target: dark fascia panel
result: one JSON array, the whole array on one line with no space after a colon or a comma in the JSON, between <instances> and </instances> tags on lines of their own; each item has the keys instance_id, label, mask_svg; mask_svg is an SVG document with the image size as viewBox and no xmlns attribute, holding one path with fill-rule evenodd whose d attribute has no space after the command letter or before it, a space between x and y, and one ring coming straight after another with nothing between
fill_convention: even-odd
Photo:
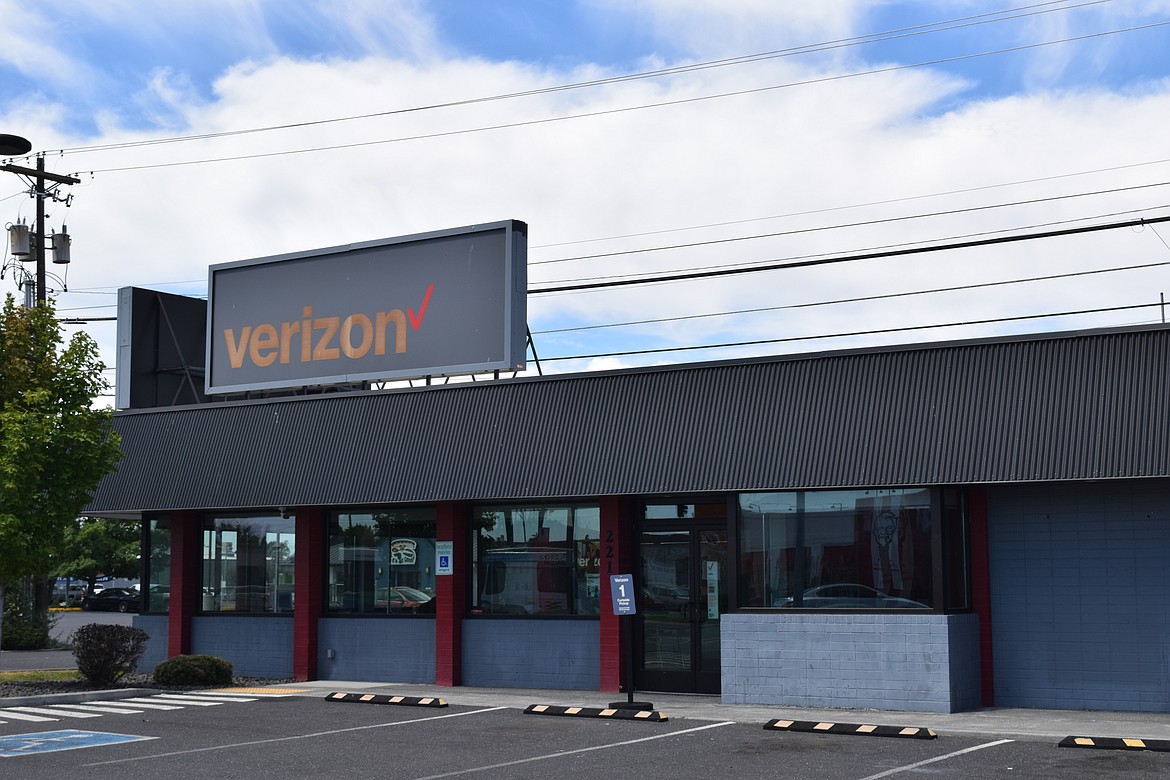
<instances>
[{"instance_id":1,"label":"dark fascia panel","mask_svg":"<svg viewBox=\"0 0 1170 780\"><path fill-rule=\"evenodd\" d=\"M88 512L104 514L193 509L582 498L598 496L1136 478L1170 476L1169 328L1143 327L559 376L117 413L114 420L125 454L117 472L102 480Z\"/></svg>"}]
</instances>

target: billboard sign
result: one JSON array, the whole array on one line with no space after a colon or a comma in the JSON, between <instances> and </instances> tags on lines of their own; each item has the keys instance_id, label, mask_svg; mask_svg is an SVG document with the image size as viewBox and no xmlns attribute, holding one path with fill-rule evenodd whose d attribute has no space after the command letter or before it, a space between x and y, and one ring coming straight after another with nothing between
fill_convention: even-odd
<instances>
[{"instance_id":1,"label":"billboard sign","mask_svg":"<svg viewBox=\"0 0 1170 780\"><path fill-rule=\"evenodd\" d=\"M206 392L214 394L504 370L521 370L525 367L527 226L521 221L508 221L216 265L209 269Z\"/></svg>"}]
</instances>

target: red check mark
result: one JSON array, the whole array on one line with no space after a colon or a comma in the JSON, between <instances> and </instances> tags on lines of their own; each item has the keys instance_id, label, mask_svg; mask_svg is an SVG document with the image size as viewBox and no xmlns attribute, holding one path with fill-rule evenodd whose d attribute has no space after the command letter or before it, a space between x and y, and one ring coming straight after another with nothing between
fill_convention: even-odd
<instances>
[{"instance_id":1,"label":"red check mark","mask_svg":"<svg viewBox=\"0 0 1170 780\"><path fill-rule=\"evenodd\" d=\"M428 305L431 296L435 285L431 283L428 287L418 313L417 318L413 309L408 308L407 312L413 329L417 331L420 327Z\"/></svg>"}]
</instances>

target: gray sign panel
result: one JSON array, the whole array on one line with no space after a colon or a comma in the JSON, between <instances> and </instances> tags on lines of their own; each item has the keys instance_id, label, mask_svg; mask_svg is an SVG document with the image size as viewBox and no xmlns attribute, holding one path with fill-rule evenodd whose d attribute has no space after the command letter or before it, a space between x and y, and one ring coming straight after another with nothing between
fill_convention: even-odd
<instances>
[{"instance_id":1,"label":"gray sign panel","mask_svg":"<svg viewBox=\"0 0 1170 780\"><path fill-rule=\"evenodd\" d=\"M211 266L209 276L206 393L211 394L501 370L519 370L525 367L526 299L526 225L518 221L503 222Z\"/></svg>"},{"instance_id":2,"label":"gray sign panel","mask_svg":"<svg viewBox=\"0 0 1170 780\"><path fill-rule=\"evenodd\" d=\"M636 614L636 604L634 592L633 579L632 574L616 574L610 575L611 595L613 614L618 616Z\"/></svg>"}]
</instances>

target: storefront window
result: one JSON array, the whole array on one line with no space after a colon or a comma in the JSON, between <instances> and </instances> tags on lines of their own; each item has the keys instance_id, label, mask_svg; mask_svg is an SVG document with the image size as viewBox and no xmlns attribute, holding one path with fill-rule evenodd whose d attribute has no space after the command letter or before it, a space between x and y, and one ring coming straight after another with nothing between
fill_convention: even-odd
<instances>
[{"instance_id":1,"label":"storefront window","mask_svg":"<svg viewBox=\"0 0 1170 780\"><path fill-rule=\"evenodd\" d=\"M599 546L600 512L597 506L552 506L548 507L494 507L477 509L473 522L472 553L474 575L471 600L473 613L527 615L600 615L600 550Z\"/></svg>"},{"instance_id":2,"label":"storefront window","mask_svg":"<svg viewBox=\"0 0 1170 780\"><path fill-rule=\"evenodd\" d=\"M201 609L205 612L263 613L285 613L294 611L295 520L278 516L225 516L206 519L203 532Z\"/></svg>"},{"instance_id":3,"label":"storefront window","mask_svg":"<svg viewBox=\"0 0 1170 780\"><path fill-rule=\"evenodd\" d=\"M929 609L935 607L932 543L931 490L887 490L794 492L743 494L739 498L739 606L824 609Z\"/></svg>"},{"instance_id":4,"label":"storefront window","mask_svg":"<svg viewBox=\"0 0 1170 780\"><path fill-rule=\"evenodd\" d=\"M169 611L170 593L171 540L169 517L150 519L147 529L148 562L146 587L142 590L143 612L165 612Z\"/></svg>"},{"instance_id":5,"label":"storefront window","mask_svg":"<svg viewBox=\"0 0 1170 780\"><path fill-rule=\"evenodd\" d=\"M334 513L330 522L328 553L328 611L338 613L365 614L434 614L436 605L435 558L435 514L432 508L398 508L374 512Z\"/></svg>"}]
</instances>

